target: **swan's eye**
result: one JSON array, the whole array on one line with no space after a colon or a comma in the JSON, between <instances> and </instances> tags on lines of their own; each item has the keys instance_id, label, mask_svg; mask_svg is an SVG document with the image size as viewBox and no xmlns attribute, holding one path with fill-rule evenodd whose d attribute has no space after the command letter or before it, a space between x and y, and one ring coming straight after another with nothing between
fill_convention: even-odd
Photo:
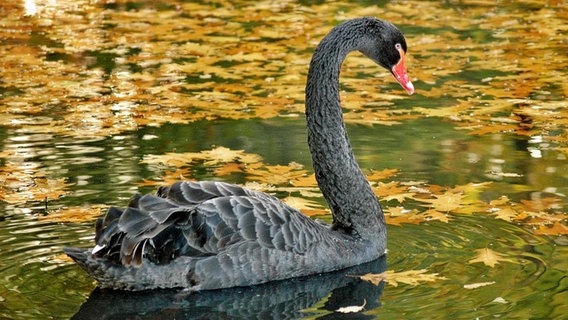
<instances>
[{"instance_id":1,"label":"swan's eye","mask_svg":"<svg viewBox=\"0 0 568 320\"><path fill-rule=\"evenodd\" d=\"M395 49L398 51L402 50L402 47L400 43L396 43L395 45Z\"/></svg>"}]
</instances>

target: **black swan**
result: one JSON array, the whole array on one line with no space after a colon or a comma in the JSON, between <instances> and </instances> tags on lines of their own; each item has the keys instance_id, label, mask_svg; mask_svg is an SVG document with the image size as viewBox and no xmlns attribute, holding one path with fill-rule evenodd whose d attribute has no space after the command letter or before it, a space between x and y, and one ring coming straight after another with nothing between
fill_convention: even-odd
<instances>
[{"instance_id":1,"label":"black swan","mask_svg":"<svg viewBox=\"0 0 568 320\"><path fill-rule=\"evenodd\" d=\"M306 111L308 143L318 184L332 212L334 222L330 225L315 221L270 195L223 182L180 182L159 189L156 195L134 196L125 210L110 208L106 216L96 222L96 246L92 249L64 248L65 252L105 288L132 290L181 287L192 291L244 286L338 270L371 261L385 254L386 246L386 223L380 204L355 159L345 130L339 96L339 77L341 65L349 52L357 50L391 72L408 93L412 95L414 88L408 77L404 61L407 45L401 32L391 23L370 16L347 21L333 28L317 47L310 64L306 89Z\"/></svg>"}]
</instances>

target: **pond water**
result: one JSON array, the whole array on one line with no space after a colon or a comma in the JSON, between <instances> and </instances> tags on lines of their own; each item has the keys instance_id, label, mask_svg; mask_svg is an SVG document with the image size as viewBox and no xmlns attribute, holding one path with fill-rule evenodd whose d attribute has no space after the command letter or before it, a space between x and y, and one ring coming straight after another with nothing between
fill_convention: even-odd
<instances>
[{"instance_id":1,"label":"pond water","mask_svg":"<svg viewBox=\"0 0 568 320\"><path fill-rule=\"evenodd\" d=\"M378 2L244 1L26 1L7 0L0 5L0 211L0 318L26 319L105 318L297 318L486 319L562 319L568 314L568 240L567 235L568 151L568 82L567 8L565 1L382 1ZM350 55L342 70L342 102L353 149L387 213L389 240L387 258L346 271L254 287L184 295L176 290L132 294L99 290L85 273L62 254L62 246L93 246L94 220L110 206L124 206L135 192L153 192L157 185L182 179L212 179L250 185L277 195L316 218L331 219L314 184L296 184L313 173L306 140L302 95L311 51L327 31L342 20L369 14L392 21L405 33L409 48L407 65L417 93L408 97L389 74L358 54ZM348 275L385 272L393 273L378 285ZM338 308L365 304L364 310L353 315L337 312Z\"/></svg>"}]
</instances>

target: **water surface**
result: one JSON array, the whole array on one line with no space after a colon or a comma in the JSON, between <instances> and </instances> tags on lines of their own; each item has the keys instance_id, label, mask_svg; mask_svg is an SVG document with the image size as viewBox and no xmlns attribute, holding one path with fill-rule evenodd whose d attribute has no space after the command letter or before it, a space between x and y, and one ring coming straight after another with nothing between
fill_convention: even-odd
<instances>
[{"instance_id":1,"label":"water surface","mask_svg":"<svg viewBox=\"0 0 568 320\"><path fill-rule=\"evenodd\" d=\"M36 3L32 1L4 1L0 6L0 52L0 261L0 317L21 319L83 317L115 300L126 309L108 311L106 316L137 317L212 317L243 318L284 315L294 318L339 317L338 307L367 303L359 318L430 319L464 318L548 319L565 317L567 290L566 194L568 190L566 107L568 58L565 36L568 14L562 2L469 2L385 1L378 3L247 2L119 1L108 3L83 1ZM422 270L435 278L414 285L386 283L376 286L341 273L255 287L184 296L170 291L132 295L95 291L95 282L62 255L61 246L92 246L95 215L57 217L57 212L125 205L134 192L152 192L160 181L171 179L212 179L244 184L254 182L280 197L300 197L314 202L321 219L325 203L312 186L307 191L277 179L284 171L312 173L303 113L303 90L310 54L323 35L338 22L361 15L375 15L395 22L405 34L409 45L408 66L417 92L407 97L388 73L354 53L342 70L342 98L351 141L359 163L366 174L394 168L398 172L379 181L408 188L381 199L390 219L387 260L347 273ZM202 154L220 147L256 156L255 161L227 163L212 158L176 165L150 162L151 157L172 154ZM434 218L398 223L395 207L418 215L432 208L419 200L440 198L446 192L462 195L460 206ZM474 261L483 248L503 255L494 265ZM506 209L516 213L507 218L496 215ZM267 292L279 292L277 300Z\"/></svg>"}]
</instances>

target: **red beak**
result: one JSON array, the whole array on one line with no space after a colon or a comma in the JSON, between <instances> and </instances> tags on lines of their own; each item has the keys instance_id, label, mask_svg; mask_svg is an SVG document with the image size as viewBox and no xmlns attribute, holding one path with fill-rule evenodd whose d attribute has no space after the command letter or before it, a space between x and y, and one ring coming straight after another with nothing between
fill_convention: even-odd
<instances>
[{"instance_id":1,"label":"red beak","mask_svg":"<svg viewBox=\"0 0 568 320\"><path fill-rule=\"evenodd\" d=\"M398 49L400 55L400 59L398 63L392 67L391 71L395 78L399 83L409 94L413 94L414 90L414 86L409 79L405 65L405 61L404 60L405 54L404 50L402 48Z\"/></svg>"}]
</instances>

